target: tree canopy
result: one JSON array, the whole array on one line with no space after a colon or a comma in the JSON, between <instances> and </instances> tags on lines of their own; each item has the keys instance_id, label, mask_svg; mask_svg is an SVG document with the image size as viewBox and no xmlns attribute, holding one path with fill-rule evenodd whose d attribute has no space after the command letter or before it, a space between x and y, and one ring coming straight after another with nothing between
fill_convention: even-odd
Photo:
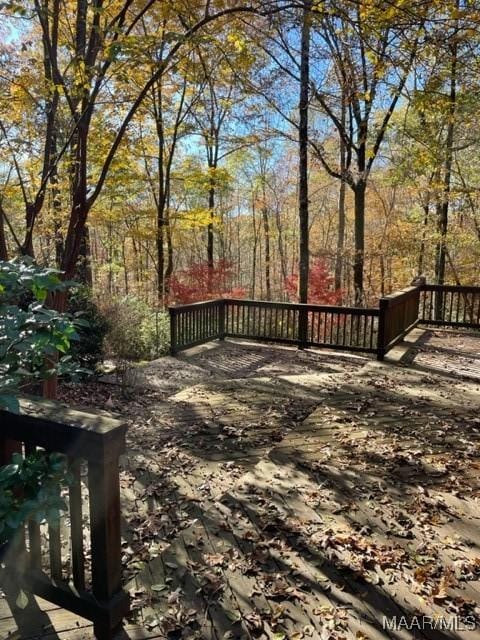
<instances>
[{"instance_id":1,"label":"tree canopy","mask_svg":"<svg viewBox=\"0 0 480 640\"><path fill-rule=\"evenodd\" d=\"M292 281L301 300L318 299L318 264L324 272L325 298L362 305L421 274L435 282L475 283L480 244L477 121L480 11L477 2L464 0L395 0L257 0L241 3L228 0L149 1L141 0L31 0L1 2L0 97L0 259L25 255L92 286L97 295L133 294L156 306L230 291L267 299L292 299ZM65 303L63 291L54 304L61 311Z\"/></svg>"}]
</instances>

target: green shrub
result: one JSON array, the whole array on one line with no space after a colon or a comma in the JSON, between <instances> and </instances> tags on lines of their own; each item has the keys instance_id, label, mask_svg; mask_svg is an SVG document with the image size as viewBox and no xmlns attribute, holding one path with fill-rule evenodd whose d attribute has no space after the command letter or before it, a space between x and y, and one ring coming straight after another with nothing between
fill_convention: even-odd
<instances>
[{"instance_id":1,"label":"green shrub","mask_svg":"<svg viewBox=\"0 0 480 640\"><path fill-rule=\"evenodd\" d=\"M77 375L83 371L69 353L72 344L79 339L78 329L83 328L86 323L69 315L49 308L46 303L49 295L66 290L72 283L61 281L60 272L53 269L39 267L30 259L25 258L6 262L0 260L0 408L7 408L12 411L17 411L19 389L25 385L57 375Z\"/></svg>"},{"instance_id":2,"label":"green shrub","mask_svg":"<svg viewBox=\"0 0 480 640\"><path fill-rule=\"evenodd\" d=\"M74 375L83 372L68 352L75 341L79 339L78 331L86 328L86 323L66 313L61 313L47 306L47 301L54 293L66 291L72 283L62 281L60 272L53 269L38 267L29 257L10 261L0 261L0 408L16 412L20 409L18 396L22 387L35 381L44 380L54 375ZM24 456L14 453L11 464L0 467L0 550L4 553L8 545L14 542L17 531L21 532L26 519L32 519L38 522L46 521L57 524L60 513L67 507L60 496L60 485L70 482L67 466L67 458L62 454L42 452L37 452Z\"/></svg>"},{"instance_id":3,"label":"green shrub","mask_svg":"<svg viewBox=\"0 0 480 640\"><path fill-rule=\"evenodd\" d=\"M103 360L104 350L104 340L109 328L109 323L96 304L93 299L91 291L86 287L79 287L70 294L68 306L69 313L86 321L89 325L78 329L79 339L76 343L72 343L70 352L73 358L78 361L81 365L94 372L97 364Z\"/></svg>"},{"instance_id":4,"label":"green shrub","mask_svg":"<svg viewBox=\"0 0 480 640\"><path fill-rule=\"evenodd\" d=\"M127 296L122 298L114 298L106 303L102 308L102 312L109 320L109 329L105 339L106 352L114 359L128 361L150 360L168 352L169 330L168 315L164 312L157 312L143 301L132 296Z\"/></svg>"},{"instance_id":5,"label":"green shrub","mask_svg":"<svg viewBox=\"0 0 480 640\"><path fill-rule=\"evenodd\" d=\"M57 522L61 512L67 509L65 501L60 497L59 485L71 484L71 477L68 472L67 459L63 454L36 451L25 458L18 453L14 453L10 464L0 467L0 545L11 541L16 533L27 519L31 518L39 523L46 521L53 523Z\"/></svg>"}]
</instances>

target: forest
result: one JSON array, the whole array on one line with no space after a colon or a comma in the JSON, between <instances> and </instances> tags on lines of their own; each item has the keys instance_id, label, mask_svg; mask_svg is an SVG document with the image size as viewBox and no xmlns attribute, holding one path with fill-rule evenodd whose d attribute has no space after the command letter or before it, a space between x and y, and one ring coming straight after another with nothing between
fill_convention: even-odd
<instances>
[{"instance_id":1,"label":"forest","mask_svg":"<svg viewBox=\"0 0 480 640\"><path fill-rule=\"evenodd\" d=\"M284 300L365 305L422 275L431 283L475 284L480 244L477 117L479 86L479 3L467 0L383 1L379 0L231 1L77 0L2 1L1 5L0 112L0 259L29 255L42 265L54 266L86 285L105 308L127 296L152 309L226 295L265 300Z\"/></svg>"},{"instance_id":2,"label":"forest","mask_svg":"<svg viewBox=\"0 0 480 640\"><path fill-rule=\"evenodd\" d=\"M446 640L479 638L480 358L480 137L477 130L480 89L480 0L0 0L0 638L60 640L365 640L403 638Z\"/></svg>"}]
</instances>

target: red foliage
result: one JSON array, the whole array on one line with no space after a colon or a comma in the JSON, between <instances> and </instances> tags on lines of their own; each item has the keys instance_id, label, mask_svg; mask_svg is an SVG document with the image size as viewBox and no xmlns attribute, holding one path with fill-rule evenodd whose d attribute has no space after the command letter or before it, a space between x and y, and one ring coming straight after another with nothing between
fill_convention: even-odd
<instances>
[{"instance_id":1,"label":"red foliage","mask_svg":"<svg viewBox=\"0 0 480 640\"><path fill-rule=\"evenodd\" d=\"M237 298L241 298L245 297L245 290L241 288L231 286L233 275L232 265L228 262L224 260L220 260L214 264L213 270L210 275L207 262L195 263L183 270L179 271L171 277L169 285L170 293L170 303L186 304L211 299L226 297ZM209 292L209 275L211 279L211 286Z\"/></svg>"},{"instance_id":2,"label":"red foliage","mask_svg":"<svg viewBox=\"0 0 480 640\"><path fill-rule=\"evenodd\" d=\"M341 303L343 292L341 289L334 289L334 278L329 271L324 259L318 258L312 262L309 272L309 285L308 302L314 304L331 304L333 305ZM294 273L289 276L286 281L285 286L286 291L291 301L298 301L298 274Z\"/></svg>"}]
</instances>

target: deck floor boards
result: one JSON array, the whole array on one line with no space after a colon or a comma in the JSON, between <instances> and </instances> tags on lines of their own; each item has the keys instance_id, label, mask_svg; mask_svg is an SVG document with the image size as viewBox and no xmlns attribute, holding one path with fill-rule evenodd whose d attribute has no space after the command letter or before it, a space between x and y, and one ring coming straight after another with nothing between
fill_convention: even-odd
<instances>
[{"instance_id":1,"label":"deck floor boards","mask_svg":"<svg viewBox=\"0 0 480 640\"><path fill-rule=\"evenodd\" d=\"M342 361L342 354L319 355L317 361L292 350L227 344L213 350L182 354L182 360L208 372L209 378L176 390L154 409L178 447L169 477L158 458L171 449L140 448L131 433L132 445L125 461L124 506L136 514L125 534L133 546L148 522L154 530L147 539L158 551L144 556L126 588L139 600L121 638L174 638L290 640L372 640L421 638L425 640L480 639L480 419L478 415L479 382L476 365L466 369L465 360L478 360L480 339L449 336L442 349L442 332L421 332L419 344L407 344L400 362L377 363L369 358ZM23 611L10 609L11 602L0 598L0 639L92 640L91 623L39 600ZM473 615L477 629L385 629L385 621L419 615L464 621ZM238 379L230 379L238 352ZM459 377L455 377L455 358L459 358Z\"/></svg>"}]
</instances>

